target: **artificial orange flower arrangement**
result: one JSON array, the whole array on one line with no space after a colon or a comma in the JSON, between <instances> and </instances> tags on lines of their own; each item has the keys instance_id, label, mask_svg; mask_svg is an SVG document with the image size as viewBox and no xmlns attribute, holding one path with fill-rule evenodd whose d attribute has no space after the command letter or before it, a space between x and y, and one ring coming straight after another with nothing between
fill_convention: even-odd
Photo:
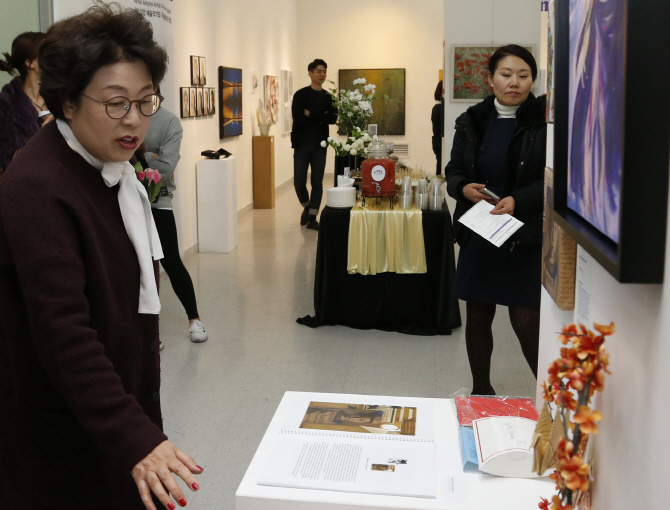
<instances>
[{"instance_id":1,"label":"artificial orange flower arrangement","mask_svg":"<svg viewBox=\"0 0 670 510\"><path fill-rule=\"evenodd\" d=\"M535 471L541 475L553 466L555 471L549 477L555 481L559 493L549 501L543 498L538 507L543 510L567 510L590 508L590 495L591 467L585 456L589 436L598 432L598 423L603 417L599 411L591 410L589 403L596 392L604 389L604 372L609 374L609 357L604 348L605 337L614 334L614 322L607 326L594 324L597 335L582 325L571 324L564 327L558 339L565 347L561 348L560 357L549 365L548 371L549 377L542 385L545 405L540 416L533 441L535 450ZM556 405L555 416L552 420L551 403Z\"/></svg>"}]
</instances>

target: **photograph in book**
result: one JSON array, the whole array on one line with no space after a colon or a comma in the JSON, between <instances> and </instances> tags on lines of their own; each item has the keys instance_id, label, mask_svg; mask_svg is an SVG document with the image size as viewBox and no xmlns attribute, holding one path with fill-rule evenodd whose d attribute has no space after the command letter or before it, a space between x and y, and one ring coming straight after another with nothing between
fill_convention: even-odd
<instances>
[{"instance_id":1,"label":"photograph in book","mask_svg":"<svg viewBox=\"0 0 670 510\"><path fill-rule=\"evenodd\" d=\"M417 408L412 407L321 402L310 402L299 428L309 429L328 430L347 432L386 434L415 436L416 430Z\"/></svg>"}]
</instances>

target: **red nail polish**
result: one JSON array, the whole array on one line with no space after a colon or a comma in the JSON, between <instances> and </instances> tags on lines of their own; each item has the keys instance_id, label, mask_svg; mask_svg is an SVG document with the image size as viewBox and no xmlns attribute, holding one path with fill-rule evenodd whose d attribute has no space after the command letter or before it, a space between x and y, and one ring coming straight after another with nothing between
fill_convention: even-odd
<instances>
[{"instance_id":1,"label":"red nail polish","mask_svg":"<svg viewBox=\"0 0 670 510\"><path fill-rule=\"evenodd\" d=\"M202 471L205 469L197 465L195 466Z\"/></svg>"},{"instance_id":2,"label":"red nail polish","mask_svg":"<svg viewBox=\"0 0 670 510\"><path fill-rule=\"evenodd\" d=\"M175 503L169 502L167 505L169 509L170 510L175 510L176 508L177 507L173 504Z\"/></svg>"},{"instance_id":3,"label":"red nail polish","mask_svg":"<svg viewBox=\"0 0 670 510\"><path fill-rule=\"evenodd\" d=\"M190 486L194 489L192 490L197 490L199 489L199 485L195 482Z\"/></svg>"},{"instance_id":4,"label":"red nail polish","mask_svg":"<svg viewBox=\"0 0 670 510\"><path fill-rule=\"evenodd\" d=\"M179 505L183 507L187 505L187 501L183 498L179 500Z\"/></svg>"}]
</instances>

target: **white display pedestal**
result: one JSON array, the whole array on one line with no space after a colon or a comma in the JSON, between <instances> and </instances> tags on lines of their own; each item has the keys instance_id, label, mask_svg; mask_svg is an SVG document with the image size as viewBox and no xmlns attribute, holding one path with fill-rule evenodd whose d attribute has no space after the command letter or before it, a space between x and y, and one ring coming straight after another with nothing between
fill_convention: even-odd
<instances>
[{"instance_id":1,"label":"white display pedestal","mask_svg":"<svg viewBox=\"0 0 670 510\"><path fill-rule=\"evenodd\" d=\"M424 402L431 402L434 407L434 438L437 450L437 499L391 496L265 486L257 485L256 481L262 471L283 426L296 400L308 394L310 400L321 402L345 402L361 396L339 394L286 392L268 428L236 493L236 510L423 510L478 510L483 509L512 510L537 508L541 496L550 500L555 492L555 484L549 479L524 479L502 478L475 472L463 472L458 437L458 425L453 401L446 399L415 399ZM447 488L450 483L462 487L465 498L459 501L449 494ZM374 402L375 396L365 396L365 401Z\"/></svg>"},{"instance_id":2,"label":"white display pedestal","mask_svg":"<svg viewBox=\"0 0 670 510\"><path fill-rule=\"evenodd\" d=\"M237 198L236 160L233 156L225 159L202 159L197 161L196 171L198 219L198 234L199 252L228 253L238 246L238 221Z\"/></svg>"}]
</instances>

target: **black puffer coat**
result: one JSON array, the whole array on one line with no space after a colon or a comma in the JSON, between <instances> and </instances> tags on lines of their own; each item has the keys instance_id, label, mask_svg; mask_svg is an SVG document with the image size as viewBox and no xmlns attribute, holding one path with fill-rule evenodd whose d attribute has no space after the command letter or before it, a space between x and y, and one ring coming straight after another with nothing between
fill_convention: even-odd
<instances>
[{"instance_id":1,"label":"black puffer coat","mask_svg":"<svg viewBox=\"0 0 670 510\"><path fill-rule=\"evenodd\" d=\"M514 216L525 224L505 244L511 247L519 245L537 245L542 243L542 222L544 171L546 162L546 123L545 118L546 96L535 97L531 93L528 98L517 110L517 126L508 150L507 165L507 177L502 198L510 195L516 200ZM465 185L478 182L476 172L476 155L489 122L496 114L494 102L495 96L491 95L480 103L471 107L456 120L455 133L450 160L445 169L448 194L458 202L453 216L454 226L454 239L462 246L470 239L472 231L457 221L474 203L462 195L462 190Z\"/></svg>"}]
</instances>

